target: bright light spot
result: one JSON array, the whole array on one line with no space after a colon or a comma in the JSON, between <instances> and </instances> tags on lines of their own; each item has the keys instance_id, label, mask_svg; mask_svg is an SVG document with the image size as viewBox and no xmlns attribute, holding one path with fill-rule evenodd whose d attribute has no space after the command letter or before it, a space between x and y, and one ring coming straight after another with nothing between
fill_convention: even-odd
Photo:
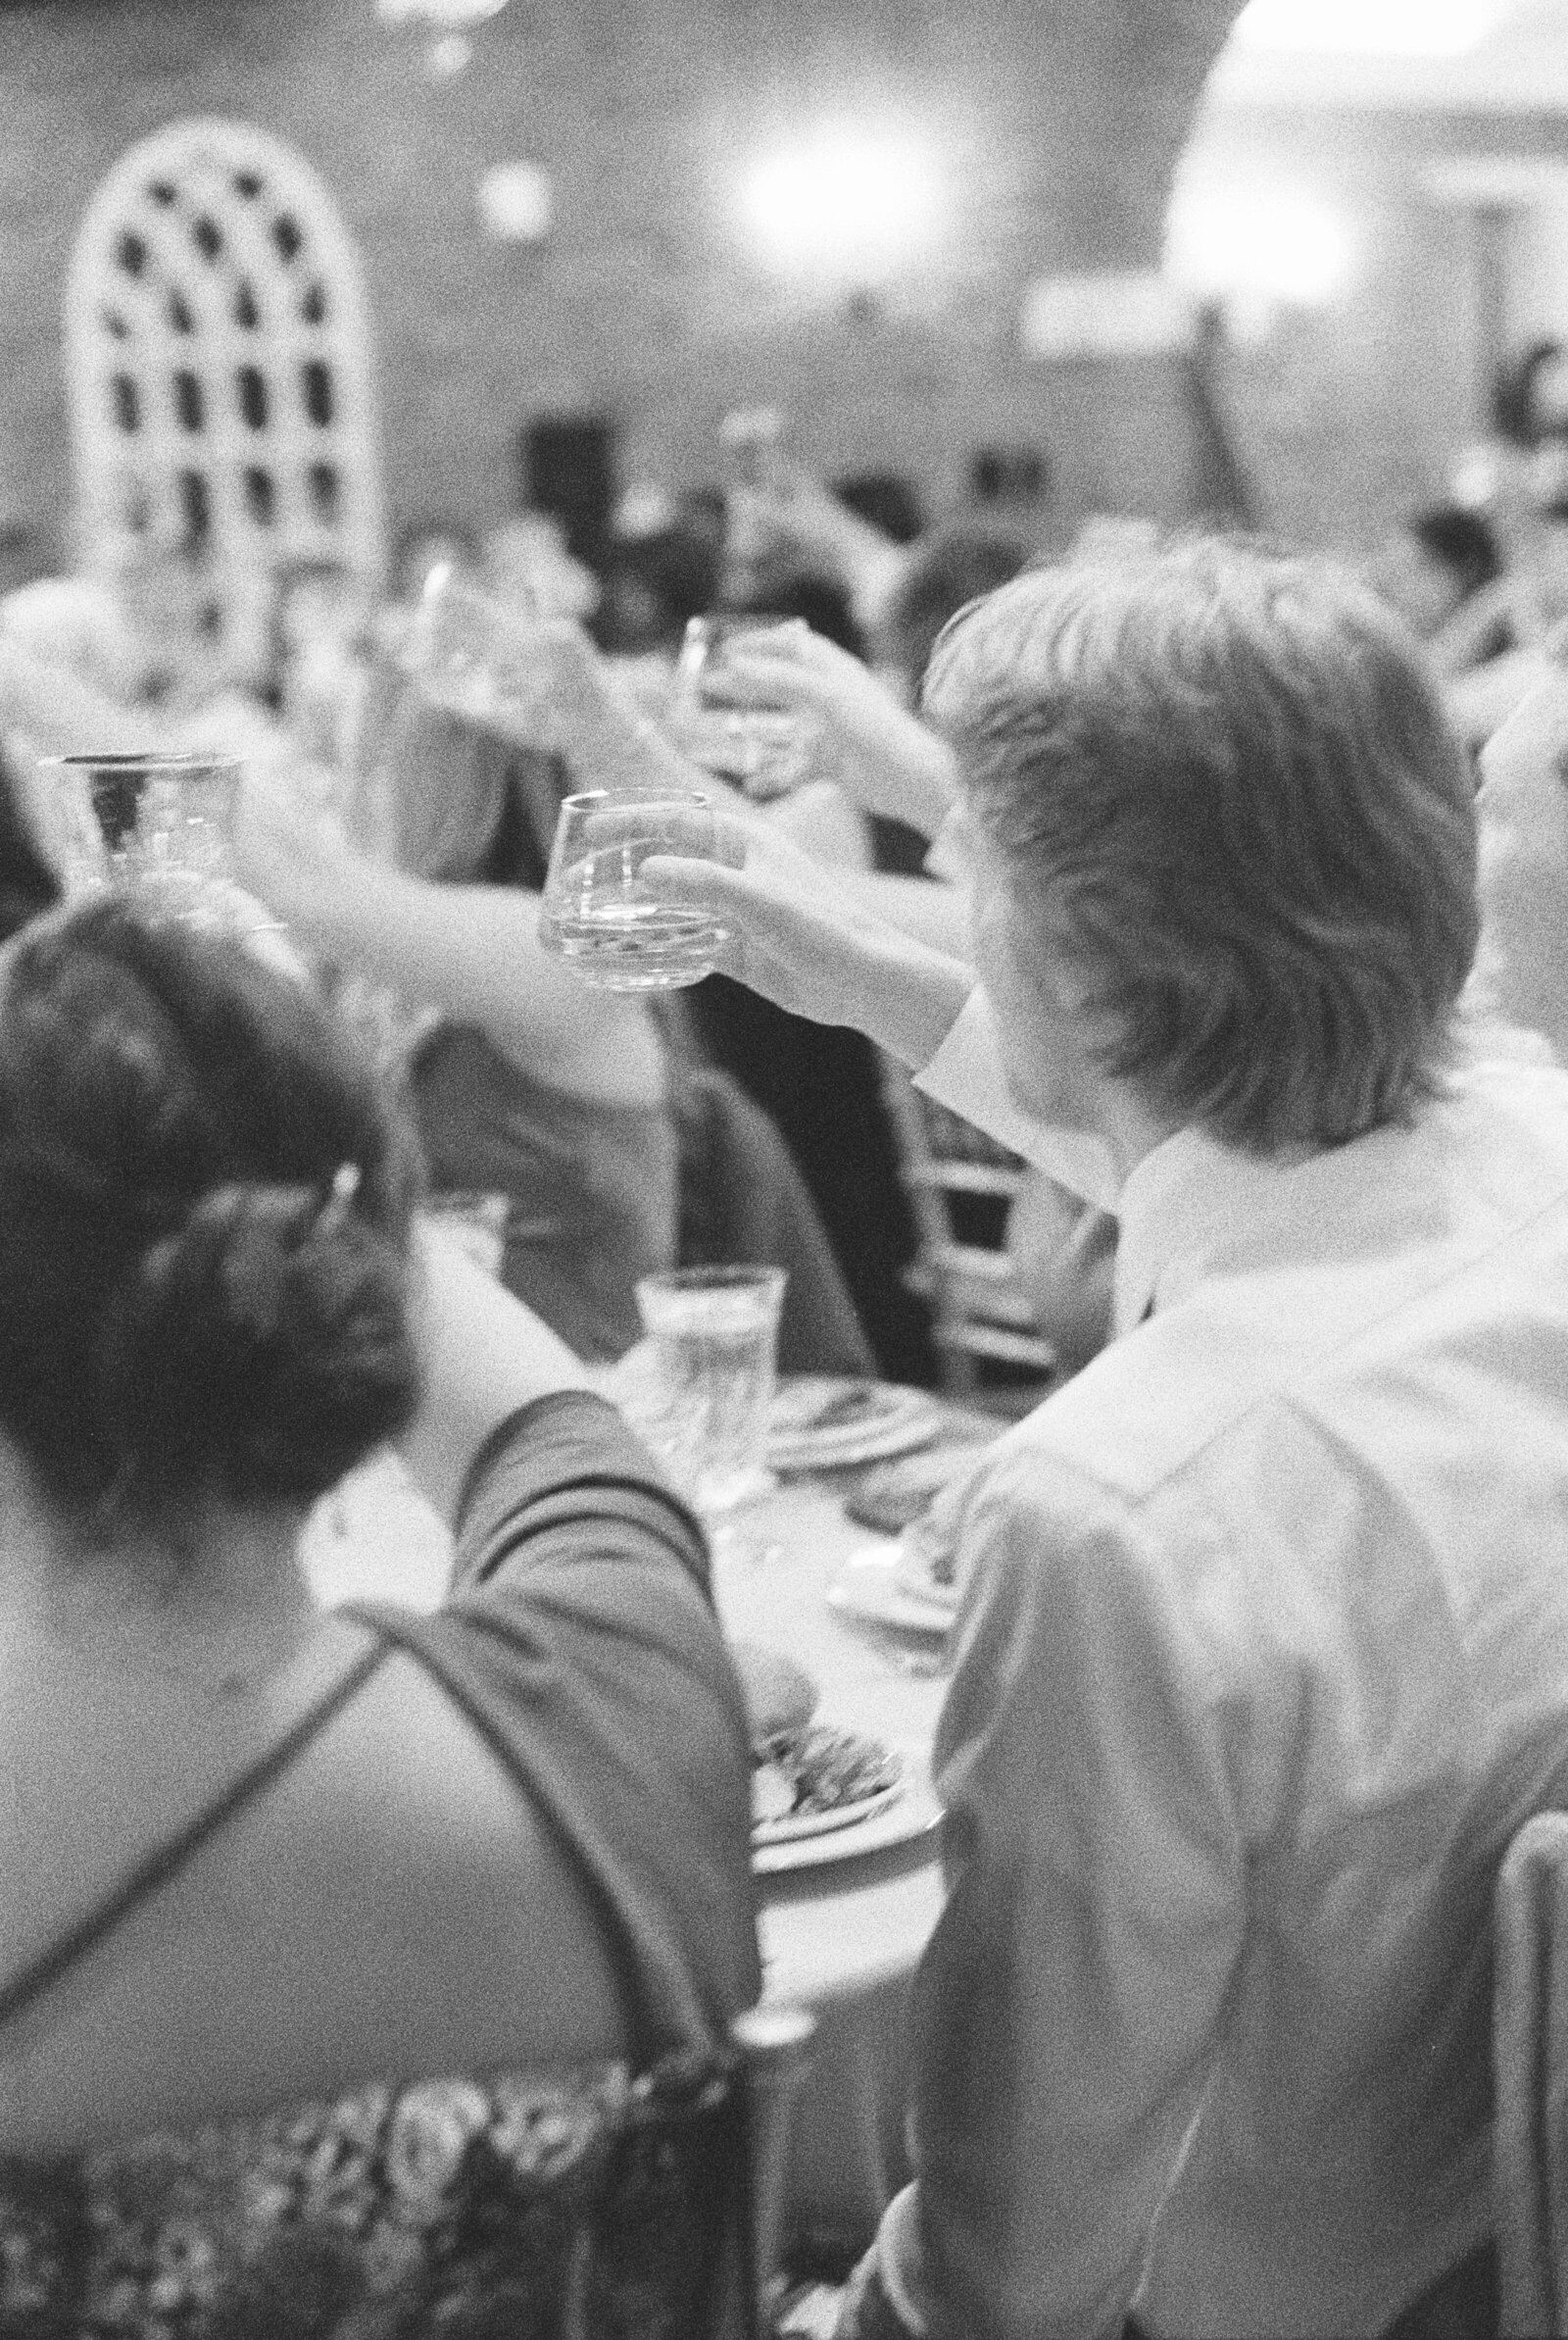
<instances>
[{"instance_id":1,"label":"bright light spot","mask_svg":"<svg viewBox=\"0 0 1568 2340\"><path fill-rule=\"evenodd\" d=\"M1461 55L1479 45L1507 10L1508 0L1249 0L1231 35L1237 47L1250 50L1434 57Z\"/></svg>"},{"instance_id":2,"label":"bright light spot","mask_svg":"<svg viewBox=\"0 0 1568 2340\"><path fill-rule=\"evenodd\" d=\"M554 207L554 190L548 172L531 161L517 160L492 166L479 176L476 193L480 213L489 233L503 241L531 242L541 240L551 228Z\"/></svg>"},{"instance_id":3,"label":"bright light spot","mask_svg":"<svg viewBox=\"0 0 1568 2340\"><path fill-rule=\"evenodd\" d=\"M1173 281L1200 300L1226 299L1318 307L1334 299L1351 276L1354 256L1351 236L1341 215L1320 200L1304 193L1264 191L1241 185L1227 191L1178 191L1172 201L1166 233L1165 271Z\"/></svg>"},{"instance_id":4,"label":"bright light spot","mask_svg":"<svg viewBox=\"0 0 1568 2340\"><path fill-rule=\"evenodd\" d=\"M450 81L466 71L472 57L472 43L466 34L453 32L442 35L430 42L425 54L425 69L431 79Z\"/></svg>"},{"instance_id":5,"label":"bright light spot","mask_svg":"<svg viewBox=\"0 0 1568 2340\"><path fill-rule=\"evenodd\" d=\"M941 174L928 149L919 140L846 131L824 133L811 143L780 153L755 169L744 190L745 217L770 261L786 269L859 279L888 273L923 252L940 224L945 200Z\"/></svg>"}]
</instances>

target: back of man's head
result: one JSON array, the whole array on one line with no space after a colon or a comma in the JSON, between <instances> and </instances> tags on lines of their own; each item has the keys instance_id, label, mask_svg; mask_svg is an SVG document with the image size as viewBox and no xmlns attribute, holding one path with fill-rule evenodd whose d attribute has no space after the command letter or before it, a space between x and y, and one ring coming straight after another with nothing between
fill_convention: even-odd
<instances>
[{"instance_id":1,"label":"back of man's head","mask_svg":"<svg viewBox=\"0 0 1568 2340\"><path fill-rule=\"evenodd\" d=\"M1414 643L1370 593L1332 566L1227 540L1200 540L1025 574L958 618L937 645L924 704L956 751L974 818L1006 863L1010 889L1041 914L1042 951L1069 961L1076 992L1110 1038L1098 1045L1102 1064L1169 1124L1200 1123L1229 1143L1266 1154L1342 1142L1408 1112L1438 1081L1477 935L1472 773Z\"/></svg>"}]
</instances>

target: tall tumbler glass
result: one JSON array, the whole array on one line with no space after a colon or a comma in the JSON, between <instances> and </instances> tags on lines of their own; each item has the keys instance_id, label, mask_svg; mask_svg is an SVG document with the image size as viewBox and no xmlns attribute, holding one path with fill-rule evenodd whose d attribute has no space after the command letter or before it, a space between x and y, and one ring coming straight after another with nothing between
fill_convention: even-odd
<instances>
[{"instance_id":1,"label":"tall tumbler glass","mask_svg":"<svg viewBox=\"0 0 1568 2340\"><path fill-rule=\"evenodd\" d=\"M769 1412L774 1389L777 1334L787 1273L767 1265L682 1269L645 1276L636 1284L639 1308L651 1344L667 1435L656 1442L684 1462L675 1474L688 1480L683 1489L706 1519L715 1519L772 1484L766 1464Z\"/></svg>"}]
</instances>

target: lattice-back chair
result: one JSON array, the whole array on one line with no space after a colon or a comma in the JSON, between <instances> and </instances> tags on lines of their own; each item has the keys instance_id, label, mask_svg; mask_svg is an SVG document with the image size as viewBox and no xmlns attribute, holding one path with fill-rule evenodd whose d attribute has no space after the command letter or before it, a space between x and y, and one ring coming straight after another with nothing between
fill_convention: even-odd
<instances>
[{"instance_id":1,"label":"lattice-back chair","mask_svg":"<svg viewBox=\"0 0 1568 2340\"><path fill-rule=\"evenodd\" d=\"M205 627L239 646L270 579L294 563L340 564L369 597L379 591L384 568L384 519L372 352L359 256L324 183L300 157L269 133L237 121L195 119L171 124L124 153L93 196L79 229L67 280L65 343L78 507L92 526L145 533L207 558L213 582Z\"/></svg>"},{"instance_id":2,"label":"lattice-back chair","mask_svg":"<svg viewBox=\"0 0 1568 2340\"><path fill-rule=\"evenodd\" d=\"M1057 1364L1052 1344L1038 1331L1030 1299L1019 1282L1005 1248L1006 1215L1027 1171L1021 1158L915 1089L902 1065L883 1057L883 1089L917 1232L918 1250L908 1280L929 1305L944 1389L958 1399L982 1398L998 1411L1023 1413L1040 1399Z\"/></svg>"}]
</instances>

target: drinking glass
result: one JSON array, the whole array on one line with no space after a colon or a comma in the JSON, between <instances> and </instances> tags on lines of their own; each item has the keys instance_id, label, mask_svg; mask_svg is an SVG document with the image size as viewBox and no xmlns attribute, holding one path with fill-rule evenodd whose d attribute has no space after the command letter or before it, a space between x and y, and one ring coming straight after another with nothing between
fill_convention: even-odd
<instances>
[{"instance_id":1,"label":"drinking glass","mask_svg":"<svg viewBox=\"0 0 1568 2340\"><path fill-rule=\"evenodd\" d=\"M40 769L46 800L40 810L70 898L114 888L131 893L149 914L197 925L245 934L280 930L281 924L236 883L232 866L232 830L242 762L237 756L198 753L74 755L45 760Z\"/></svg>"},{"instance_id":2,"label":"drinking glass","mask_svg":"<svg viewBox=\"0 0 1568 2340\"><path fill-rule=\"evenodd\" d=\"M641 880L641 868L652 855L719 860L710 800L702 791L644 787L571 795L562 804L541 905L539 934L542 945L560 955L577 977L595 988L634 993L691 985L712 971L730 930L709 911L665 903Z\"/></svg>"},{"instance_id":3,"label":"drinking glass","mask_svg":"<svg viewBox=\"0 0 1568 2340\"><path fill-rule=\"evenodd\" d=\"M722 668L727 648L744 635L783 623L805 628L802 621L769 620L765 615L719 614L694 617L687 623L666 715L666 727L683 753L702 768L734 784L756 801L767 801L794 791L807 776L816 743L814 727L799 715L784 710L718 704L708 697L709 680Z\"/></svg>"},{"instance_id":4,"label":"drinking glass","mask_svg":"<svg viewBox=\"0 0 1568 2340\"><path fill-rule=\"evenodd\" d=\"M460 578L449 563L432 569L421 593L403 651L403 665L427 700L448 712L481 723L502 714L544 717L544 673L532 630L537 609L519 590L507 603Z\"/></svg>"},{"instance_id":5,"label":"drinking glass","mask_svg":"<svg viewBox=\"0 0 1568 2340\"><path fill-rule=\"evenodd\" d=\"M721 1517L772 1485L766 1462L769 1410L774 1390L777 1336L786 1273L766 1265L681 1269L641 1277L636 1287L639 1310L652 1346L659 1404L667 1429L659 1443L667 1458L683 1457L675 1471L684 1491L707 1519Z\"/></svg>"}]
</instances>

